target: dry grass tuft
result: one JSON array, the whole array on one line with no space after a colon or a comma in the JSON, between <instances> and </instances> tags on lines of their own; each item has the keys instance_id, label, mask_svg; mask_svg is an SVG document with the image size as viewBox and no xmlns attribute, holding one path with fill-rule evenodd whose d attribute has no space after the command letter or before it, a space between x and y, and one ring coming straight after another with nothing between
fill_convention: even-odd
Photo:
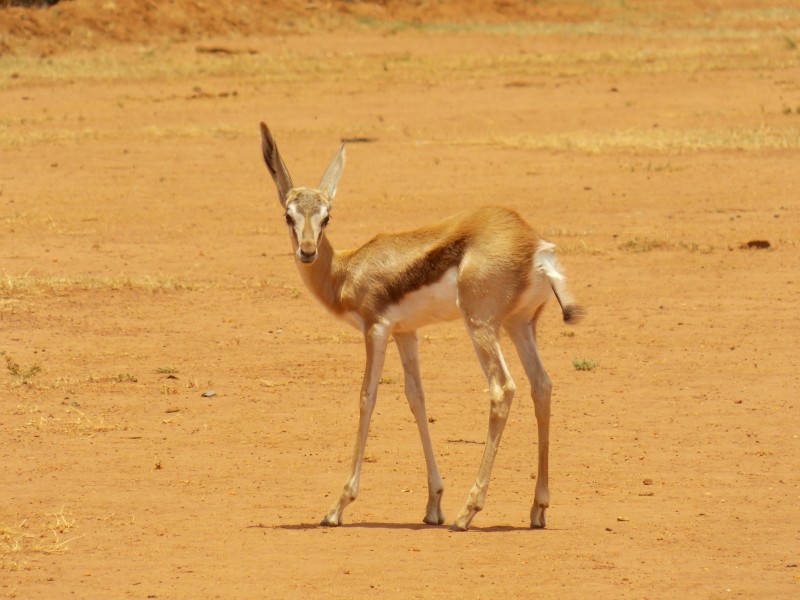
<instances>
[{"instance_id":1,"label":"dry grass tuft","mask_svg":"<svg viewBox=\"0 0 800 600\"><path fill-rule=\"evenodd\" d=\"M486 146L531 150L574 151L590 154L600 154L606 152L647 152L659 154L677 154L710 151L742 151L795 150L800 149L800 130L793 128L779 131L766 127L755 129L683 130L654 129L600 132L582 131L544 135L490 136L479 138L432 140L427 143L449 145Z\"/></svg>"},{"instance_id":2,"label":"dry grass tuft","mask_svg":"<svg viewBox=\"0 0 800 600\"><path fill-rule=\"evenodd\" d=\"M674 241L667 239L659 239L644 237L635 237L618 244L617 249L624 252L637 253L645 253L655 251L681 251L693 253L710 253L714 251L713 246L698 244L700 243L681 241Z\"/></svg>"},{"instance_id":3,"label":"dry grass tuft","mask_svg":"<svg viewBox=\"0 0 800 600\"><path fill-rule=\"evenodd\" d=\"M29 275L17 275L5 274L0 280L0 294L10 295L16 293L49 292L72 291L76 290L93 291L135 290L140 291L148 291L154 293L164 291L189 290L195 289L194 285L177 279L170 275L148 276L138 278L122 275L117 278L88 276L61 276L57 275L40 277Z\"/></svg>"},{"instance_id":4,"label":"dry grass tuft","mask_svg":"<svg viewBox=\"0 0 800 600\"><path fill-rule=\"evenodd\" d=\"M724 11L712 22L702 19L689 24L681 20L652 22L653 12L628 13L625 20L577 22L521 22L501 24L454 22L417 22L359 20L362 27L416 36L473 34L508 38L517 47L518 41L560 38L579 42L588 39L613 39L617 43L604 51L538 52L516 52L489 53L477 51L438 54L388 51L371 54L348 52L319 54L310 61L307 53L284 48L275 52L207 54L187 45L152 45L109 54L79 52L43 57L20 54L0 60L0 90L42 83L187 80L210 76L229 77L257 84L353 80L372 83L407 81L425 83L503 77L580 77L588 75L622 75L636 73L700 73L732 69L766 70L773 68L788 69L800 66L800 55L795 50L800 34L800 11L786 8L782 10ZM16 143L12 117L0 118L0 146ZM27 139L19 138L22 143L36 142L38 133L31 130ZM48 136L59 135L67 139L76 132L44 133ZM106 135L102 132L84 132L84 135ZM772 34L767 34L764 25L771 27ZM643 50L642 39L650 41Z\"/></svg>"},{"instance_id":5,"label":"dry grass tuft","mask_svg":"<svg viewBox=\"0 0 800 600\"><path fill-rule=\"evenodd\" d=\"M78 408L76 403L68 404L64 401L64 414L58 415L51 412L43 412L40 405L18 406L13 414L24 416L28 416L27 422L17 429L21 431L34 431L38 433L49 433L73 435L83 438L91 437L98 433L103 433L111 431L117 431L125 428L117 425L108 424L103 417L90 416Z\"/></svg>"},{"instance_id":6,"label":"dry grass tuft","mask_svg":"<svg viewBox=\"0 0 800 600\"><path fill-rule=\"evenodd\" d=\"M10 355L5 351L0 351L0 355L5 359L7 370L15 379L12 385L17 386L30 384L33 377L41 372L41 366L37 363L33 363L29 366L23 367Z\"/></svg>"},{"instance_id":7,"label":"dry grass tuft","mask_svg":"<svg viewBox=\"0 0 800 600\"><path fill-rule=\"evenodd\" d=\"M76 519L65 511L63 505L59 511L45 515L37 519L23 518L18 524L7 526L0 526L0 571L14 571L28 569L30 561L37 555L61 554L69 551L69 544L84 535L74 535L73 531L76 527Z\"/></svg>"}]
</instances>

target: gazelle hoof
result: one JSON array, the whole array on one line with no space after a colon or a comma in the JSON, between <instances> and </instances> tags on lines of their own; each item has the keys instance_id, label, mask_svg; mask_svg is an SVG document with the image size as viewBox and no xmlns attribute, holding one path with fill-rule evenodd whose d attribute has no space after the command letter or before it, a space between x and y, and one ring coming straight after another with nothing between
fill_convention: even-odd
<instances>
[{"instance_id":1,"label":"gazelle hoof","mask_svg":"<svg viewBox=\"0 0 800 600\"><path fill-rule=\"evenodd\" d=\"M542 529L546 528L546 522L545 511L548 506L542 505L534 505L531 511L531 522L530 526L534 529Z\"/></svg>"},{"instance_id":2,"label":"gazelle hoof","mask_svg":"<svg viewBox=\"0 0 800 600\"><path fill-rule=\"evenodd\" d=\"M328 516L327 516L320 522L320 526L325 527L337 527L341 525L341 523L339 520L335 520Z\"/></svg>"}]
</instances>

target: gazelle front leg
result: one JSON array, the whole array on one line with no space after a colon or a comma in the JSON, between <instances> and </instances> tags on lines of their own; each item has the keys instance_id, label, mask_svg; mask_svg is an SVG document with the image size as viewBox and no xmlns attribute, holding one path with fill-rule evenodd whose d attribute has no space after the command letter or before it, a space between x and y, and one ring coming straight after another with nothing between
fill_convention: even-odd
<instances>
[{"instance_id":1,"label":"gazelle front leg","mask_svg":"<svg viewBox=\"0 0 800 600\"><path fill-rule=\"evenodd\" d=\"M507 369L499 344L497 327L489 323L474 322L467 318L467 325L472 341L488 382L490 401L489 427L483 455L477 478L469 494L467 502L451 526L452 531L466 531L473 518L484 506L492 469L503 431L506 424L515 390L515 385Z\"/></svg>"},{"instance_id":2,"label":"gazelle front leg","mask_svg":"<svg viewBox=\"0 0 800 600\"><path fill-rule=\"evenodd\" d=\"M534 403L538 434L538 469L535 496L530 515L530 524L532 528L546 528L545 510L549 507L550 498L548 474L549 434L550 412L552 383L545 370L536 345L534 333L534 326L528 321L515 326L506 328L515 346L531 386L531 393Z\"/></svg>"},{"instance_id":3,"label":"gazelle front leg","mask_svg":"<svg viewBox=\"0 0 800 600\"><path fill-rule=\"evenodd\" d=\"M428 499L424 522L431 525L440 525L444 523L445 519L441 506L443 490L443 481L438 470L428 427L428 423L419 367L418 343L416 332L394 333L394 338L400 355L405 377L405 392L409 406L415 418L421 439L427 469Z\"/></svg>"},{"instance_id":4,"label":"gazelle front leg","mask_svg":"<svg viewBox=\"0 0 800 600\"><path fill-rule=\"evenodd\" d=\"M368 434L370 421L375 405L380 377L383 367L389 335L388 327L377 324L368 328L365 335L366 355L366 365L364 378L361 391L359 407L359 421L355 446L351 463L350 473L340 496L331 506L321 525L326 526L337 526L341 524L341 518L344 508L356 499L359 491L360 476Z\"/></svg>"}]
</instances>

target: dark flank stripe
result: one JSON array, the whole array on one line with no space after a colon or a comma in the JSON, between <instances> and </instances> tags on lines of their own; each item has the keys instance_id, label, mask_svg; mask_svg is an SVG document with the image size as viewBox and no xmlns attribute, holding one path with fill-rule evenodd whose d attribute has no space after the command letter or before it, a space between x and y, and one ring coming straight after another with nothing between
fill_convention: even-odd
<instances>
[{"instance_id":1,"label":"dark flank stripe","mask_svg":"<svg viewBox=\"0 0 800 600\"><path fill-rule=\"evenodd\" d=\"M458 265L463 257L467 243L466 236L448 240L442 244L433 248L418 259L409 264L401 271L389 279L382 282L383 288L376 296L375 300L376 306L381 311L388 306L399 302L404 295L436 282L451 268Z\"/></svg>"}]
</instances>

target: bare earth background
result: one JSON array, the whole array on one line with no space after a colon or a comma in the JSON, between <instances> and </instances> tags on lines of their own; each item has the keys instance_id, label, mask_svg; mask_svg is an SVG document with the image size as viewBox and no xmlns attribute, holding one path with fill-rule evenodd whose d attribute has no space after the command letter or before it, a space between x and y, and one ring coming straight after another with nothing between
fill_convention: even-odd
<instances>
[{"instance_id":1,"label":"bare earth background","mask_svg":"<svg viewBox=\"0 0 800 600\"><path fill-rule=\"evenodd\" d=\"M800 10L789 3L748 1L334 2L73 1L42 10L0 7L0 598L85 598L788 598L800 595L800 358ZM426 497L423 454L403 393L400 360L390 351L369 441L360 497L337 530L315 526L344 482L355 430L364 349L358 335L315 305L297 275L273 185L261 162L257 123L270 123L296 182L314 185L343 138L367 138L351 145L329 235L340 249L361 244L378 231L412 228L468 207L497 203L517 210L558 247L575 292L589 312L584 324L566 329L551 306L540 329L540 345L554 385L549 529L528 529L536 448L532 400L516 357L507 353L519 390L497 462L486 508L465 535L421 524ZM452 520L476 475L488 418L484 381L460 322L425 329L421 349L435 449L446 481L444 512ZM750 241L769 241L770 249L748 248Z\"/></svg>"}]
</instances>

